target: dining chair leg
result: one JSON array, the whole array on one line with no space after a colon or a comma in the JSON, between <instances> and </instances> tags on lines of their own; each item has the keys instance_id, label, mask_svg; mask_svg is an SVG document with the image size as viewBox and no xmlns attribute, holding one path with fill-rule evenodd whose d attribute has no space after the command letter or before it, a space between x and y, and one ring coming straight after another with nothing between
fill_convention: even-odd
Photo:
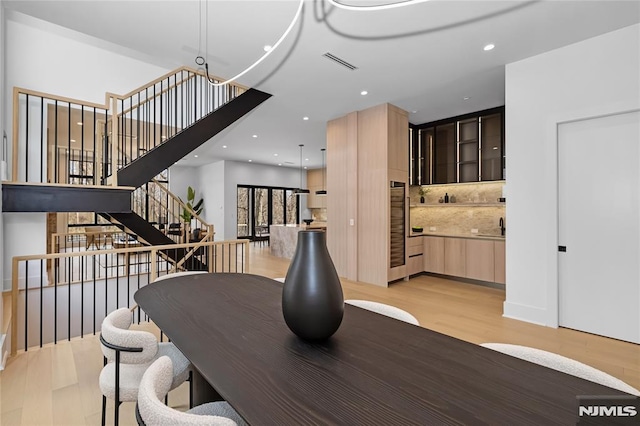
<instances>
[{"instance_id":1,"label":"dining chair leg","mask_svg":"<svg viewBox=\"0 0 640 426\"><path fill-rule=\"evenodd\" d=\"M114 422L114 426L118 426L119 424L119 410L120 402L116 401L115 404Z\"/></svg>"},{"instance_id":2,"label":"dining chair leg","mask_svg":"<svg viewBox=\"0 0 640 426\"><path fill-rule=\"evenodd\" d=\"M120 351L116 351L115 368L115 399L114 404L115 408L114 417L114 426L118 426L119 422L119 413L120 397L119 393L120 379Z\"/></svg>"},{"instance_id":3,"label":"dining chair leg","mask_svg":"<svg viewBox=\"0 0 640 426\"><path fill-rule=\"evenodd\" d=\"M190 409L193 408L193 371L189 371L189 380L188 378L189 384L189 407Z\"/></svg>"},{"instance_id":4,"label":"dining chair leg","mask_svg":"<svg viewBox=\"0 0 640 426\"><path fill-rule=\"evenodd\" d=\"M106 396L103 395L102 398L102 406L101 421L101 425L104 426L106 425Z\"/></svg>"}]
</instances>

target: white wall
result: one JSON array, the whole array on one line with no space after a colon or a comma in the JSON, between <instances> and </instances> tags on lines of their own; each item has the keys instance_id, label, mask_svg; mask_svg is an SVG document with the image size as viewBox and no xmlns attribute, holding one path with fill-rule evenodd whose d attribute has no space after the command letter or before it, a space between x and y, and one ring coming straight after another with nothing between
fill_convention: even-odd
<instances>
[{"instance_id":1,"label":"white wall","mask_svg":"<svg viewBox=\"0 0 640 426\"><path fill-rule=\"evenodd\" d=\"M557 161L557 123L633 110L640 108L640 25L634 25L572 45L507 65L506 70L506 119L508 196L507 209L507 280L504 316L555 327L558 323L558 301L557 296L558 274L557 248L558 244Z\"/></svg>"},{"instance_id":2,"label":"white wall","mask_svg":"<svg viewBox=\"0 0 640 426\"><path fill-rule=\"evenodd\" d=\"M13 256L40 254L46 254L46 213L3 213L3 243L4 247L3 270L4 291L11 289L12 261ZM39 270L37 271L32 269L30 275L35 274L39 274Z\"/></svg>"},{"instance_id":3,"label":"white wall","mask_svg":"<svg viewBox=\"0 0 640 426\"><path fill-rule=\"evenodd\" d=\"M7 11L6 38L7 87L11 89L16 86L98 103L105 103L105 92L124 94L164 74L170 70L113 52L122 48L114 45L109 49L109 44L86 35L67 29L12 11Z\"/></svg>"},{"instance_id":4,"label":"white wall","mask_svg":"<svg viewBox=\"0 0 640 426\"><path fill-rule=\"evenodd\" d=\"M224 171L225 165L224 161L217 162L202 166L197 169L198 177L197 187L198 187L197 193L203 198L204 202L203 219L208 223L214 225L215 237L216 242L225 239L224 225L225 211L224 195L225 175ZM235 204L229 208L234 208Z\"/></svg>"},{"instance_id":5,"label":"white wall","mask_svg":"<svg viewBox=\"0 0 640 426\"><path fill-rule=\"evenodd\" d=\"M175 166L175 165L169 168L169 190L176 196L186 202L187 198L187 188L191 185L196 191L196 197L201 196L201 192L198 187L198 179L197 168L182 166Z\"/></svg>"},{"instance_id":6,"label":"white wall","mask_svg":"<svg viewBox=\"0 0 640 426\"><path fill-rule=\"evenodd\" d=\"M235 239L237 235L237 184L296 188L299 184L300 175L298 169L241 162L229 161L220 161L197 167L174 166L170 168L170 191L185 200L187 187L192 186L196 191L196 198L203 198L204 202L203 219L215 226L215 241ZM306 199L302 196L301 209L306 208ZM306 172L303 177L303 182L306 186Z\"/></svg>"},{"instance_id":7,"label":"white wall","mask_svg":"<svg viewBox=\"0 0 640 426\"><path fill-rule=\"evenodd\" d=\"M0 0L0 100L5 99L5 69L4 64L5 42L5 22L4 5L2 0ZM5 177L2 173L2 165L0 165L0 259L4 259L3 254L3 243L4 239L3 226L2 201L2 179ZM4 358L5 354L4 343L5 339L3 333L4 329L0 329L0 369L4 368ZM4 123L4 113L0 113L0 139L5 130ZM3 310L3 303L0 303L0 326L2 326ZM0 262L0 277L4 277L4 262ZM0 150L4 149L0 144ZM0 153L0 161L3 160Z\"/></svg>"},{"instance_id":8,"label":"white wall","mask_svg":"<svg viewBox=\"0 0 640 426\"><path fill-rule=\"evenodd\" d=\"M97 103L104 103L106 92L126 93L164 74L168 70L110 51L105 42L11 11L5 11L5 21L1 27L6 37L4 54L5 74L5 95L0 98L4 101L3 116L10 142L12 139L12 91L15 86ZM4 248L3 263L5 269L11 262L11 257L20 254L34 254L45 253L46 218L44 214L5 215L4 219L2 244ZM10 269L2 271L5 279L11 274Z\"/></svg>"}]
</instances>

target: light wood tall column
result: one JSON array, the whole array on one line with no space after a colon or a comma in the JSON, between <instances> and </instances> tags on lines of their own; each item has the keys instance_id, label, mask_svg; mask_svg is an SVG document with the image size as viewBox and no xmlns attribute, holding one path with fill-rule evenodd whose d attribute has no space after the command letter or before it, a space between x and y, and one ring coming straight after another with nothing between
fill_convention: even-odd
<instances>
[{"instance_id":1,"label":"light wood tall column","mask_svg":"<svg viewBox=\"0 0 640 426\"><path fill-rule=\"evenodd\" d=\"M406 276L406 265L390 270L389 265L389 196L390 180L408 184L408 113L390 104L383 104L362 111L354 112L329 122L327 126L327 199L328 247L340 276L385 287L389 281Z\"/></svg>"}]
</instances>

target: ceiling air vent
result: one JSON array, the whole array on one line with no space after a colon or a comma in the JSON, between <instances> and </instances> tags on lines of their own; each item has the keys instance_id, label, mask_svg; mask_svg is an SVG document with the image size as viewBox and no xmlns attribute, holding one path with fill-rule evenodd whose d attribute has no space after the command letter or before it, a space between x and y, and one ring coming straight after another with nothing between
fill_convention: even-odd
<instances>
[{"instance_id":1,"label":"ceiling air vent","mask_svg":"<svg viewBox=\"0 0 640 426\"><path fill-rule=\"evenodd\" d=\"M331 60L340 65L349 69L349 70L353 70L357 69L357 67L338 57L328 52L322 55L323 56Z\"/></svg>"}]
</instances>

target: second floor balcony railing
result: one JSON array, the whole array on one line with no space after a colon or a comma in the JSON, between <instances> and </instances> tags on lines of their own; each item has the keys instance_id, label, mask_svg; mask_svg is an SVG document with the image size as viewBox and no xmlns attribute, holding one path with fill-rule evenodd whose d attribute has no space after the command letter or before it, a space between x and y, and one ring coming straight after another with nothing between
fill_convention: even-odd
<instances>
[{"instance_id":1,"label":"second floor balcony railing","mask_svg":"<svg viewBox=\"0 0 640 426\"><path fill-rule=\"evenodd\" d=\"M7 146L7 154L11 159L8 180L15 182L50 183L93 185L117 184L117 180L111 177L114 171L129 164L235 98L246 90L243 86L232 84L221 87L210 86L203 74L187 67L182 67L124 95L107 93L105 103L101 104L20 88L14 88L13 101L12 143Z\"/></svg>"}]
</instances>

